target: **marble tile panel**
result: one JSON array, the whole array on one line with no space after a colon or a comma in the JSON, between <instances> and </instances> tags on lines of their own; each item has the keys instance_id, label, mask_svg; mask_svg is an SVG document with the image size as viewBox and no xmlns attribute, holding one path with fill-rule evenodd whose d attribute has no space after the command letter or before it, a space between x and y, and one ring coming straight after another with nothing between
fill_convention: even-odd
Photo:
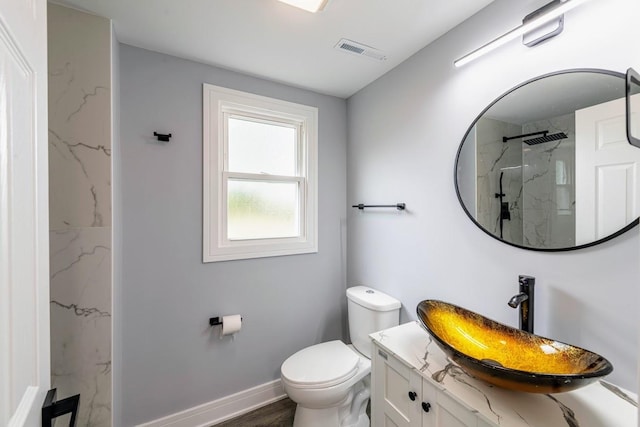
<instances>
[{"instance_id":1,"label":"marble tile panel","mask_svg":"<svg viewBox=\"0 0 640 427\"><path fill-rule=\"evenodd\" d=\"M524 145L523 156L524 167L523 174L523 218L524 238L525 244L541 248L552 248L574 246L575 239L575 114L569 114L562 116L530 123L523 125L523 133L548 130L550 134L564 132L569 138L530 146Z\"/></svg>"},{"instance_id":2,"label":"marble tile panel","mask_svg":"<svg viewBox=\"0 0 640 427\"><path fill-rule=\"evenodd\" d=\"M51 351L52 387L57 388L60 399L80 392L81 397L78 418L78 426L111 426L111 231L110 226L50 232L51 284L50 304L51 314Z\"/></svg>"},{"instance_id":3,"label":"marble tile panel","mask_svg":"<svg viewBox=\"0 0 640 427\"><path fill-rule=\"evenodd\" d=\"M50 229L54 230L73 227L99 227L111 225L111 113L110 21L105 19L56 5L50 5L48 13L49 35L48 71L49 75L49 133L50 217Z\"/></svg>"},{"instance_id":4,"label":"marble tile panel","mask_svg":"<svg viewBox=\"0 0 640 427\"><path fill-rule=\"evenodd\" d=\"M500 199L496 197L500 188L500 178L502 174L503 201L508 204L511 219L502 221L502 235L505 240L518 244L522 243L521 189L522 185L522 154L520 140L513 140L505 143L501 138L521 134L521 126L484 117L476 125L477 150L477 220L484 228L496 236L500 236Z\"/></svg>"}]
</instances>

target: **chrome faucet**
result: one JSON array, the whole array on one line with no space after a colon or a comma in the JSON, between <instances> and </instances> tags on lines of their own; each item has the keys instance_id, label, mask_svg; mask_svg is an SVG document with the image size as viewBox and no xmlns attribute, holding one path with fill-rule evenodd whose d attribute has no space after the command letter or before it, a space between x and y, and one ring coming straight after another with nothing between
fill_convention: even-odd
<instances>
[{"instance_id":1,"label":"chrome faucet","mask_svg":"<svg viewBox=\"0 0 640 427\"><path fill-rule=\"evenodd\" d=\"M519 293L511 298L508 302L508 305L513 308L520 306L519 315L519 325L520 329L533 334L534 332L534 292L535 278L531 276L520 275L518 280L519 282Z\"/></svg>"},{"instance_id":2,"label":"chrome faucet","mask_svg":"<svg viewBox=\"0 0 640 427\"><path fill-rule=\"evenodd\" d=\"M518 305L529 298L529 296L522 292L514 296L509 300L508 305L513 308L517 308Z\"/></svg>"}]
</instances>

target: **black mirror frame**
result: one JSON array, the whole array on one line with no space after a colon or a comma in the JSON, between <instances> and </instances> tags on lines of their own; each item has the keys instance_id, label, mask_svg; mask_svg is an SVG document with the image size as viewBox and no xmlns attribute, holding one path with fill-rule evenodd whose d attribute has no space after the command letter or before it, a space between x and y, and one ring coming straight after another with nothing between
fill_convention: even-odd
<instances>
[{"instance_id":1,"label":"black mirror frame","mask_svg":"<svg viewBox=\"0 0 640 427\"><path fill-rule=\"evenodd\" d=\"M631 122L631 89L634 84L640 87L640 74L633 69L629 68L626 74L626 126L627 138L630 144L635 147L640 148L640 140L632 135Z\"/></svg>"},{"instance_id":2,"label":"black mirror frame","mask_svg":"<svg viewBox=\"0 0 640 427\"><path fill-rule=\"evenodd\" d=\"M473 121L465 133L458 148L454 165L453 175L456 194L459 202L465 213L478 228L491 237L505 244L522 249L540 252L564 252L582 249L594 246L611 240L623 234L636 226L640 223L640 217L618 231L601 239L586 244L563 248L538 248L530 247L506 241L493 234L484 228L473 216L468 210L463 202L458 183L457 177L458 165L463 145L475 125L482 116L496 103L511 93L526 85L542 79L557 75L575 73L592 73L605 74L621 78L626 83L627 105L627 134L630 139L630 128L629 93L630 89L629 82L629 75L640 85L640 75L630 68L626 75L622 73L614 71L601 69L581 68L578 69L570 69L553 72L538 76L524 82L510 89L488 104ZM640 145L632 144L640 149ZM640 144L640 140L636 141Z\"/></svg>"}]
</instances>

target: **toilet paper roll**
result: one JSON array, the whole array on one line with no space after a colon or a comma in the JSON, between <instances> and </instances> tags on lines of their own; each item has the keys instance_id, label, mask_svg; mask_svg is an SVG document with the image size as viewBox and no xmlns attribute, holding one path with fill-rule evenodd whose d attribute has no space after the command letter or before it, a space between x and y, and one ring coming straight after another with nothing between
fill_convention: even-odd
<instances>
[{"instance_id":1,"label":"toilet paper roll","mask_svg":"<svg viewBox=\"0 0 640 427\"><path fill-rule=\"evenodd\" d=\"M242 319L241 315L238 314L234 315L222 316L222 321L221 336L231 335L236 333L241 330L242 323Z\"/></svg>"}]
</instances>

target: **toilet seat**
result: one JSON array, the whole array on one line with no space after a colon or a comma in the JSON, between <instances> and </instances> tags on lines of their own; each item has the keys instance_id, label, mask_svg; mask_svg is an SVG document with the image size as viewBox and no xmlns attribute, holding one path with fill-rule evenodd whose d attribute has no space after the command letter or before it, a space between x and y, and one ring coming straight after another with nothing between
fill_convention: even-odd
<instances>
[{"instance_id":1,"label":"toilet seat","mask_svg":"<svg viewBox=\"0 0 640 427\"><path fill-rule=\"evenodd\" d=\"M297 388L322 388L331 387L344 382L353 377L358 370L358 363L361 357L341 341L335 340L304 348L291 356L284 362L281 368L282 378Z\"/></svg>"}]
</instances>

